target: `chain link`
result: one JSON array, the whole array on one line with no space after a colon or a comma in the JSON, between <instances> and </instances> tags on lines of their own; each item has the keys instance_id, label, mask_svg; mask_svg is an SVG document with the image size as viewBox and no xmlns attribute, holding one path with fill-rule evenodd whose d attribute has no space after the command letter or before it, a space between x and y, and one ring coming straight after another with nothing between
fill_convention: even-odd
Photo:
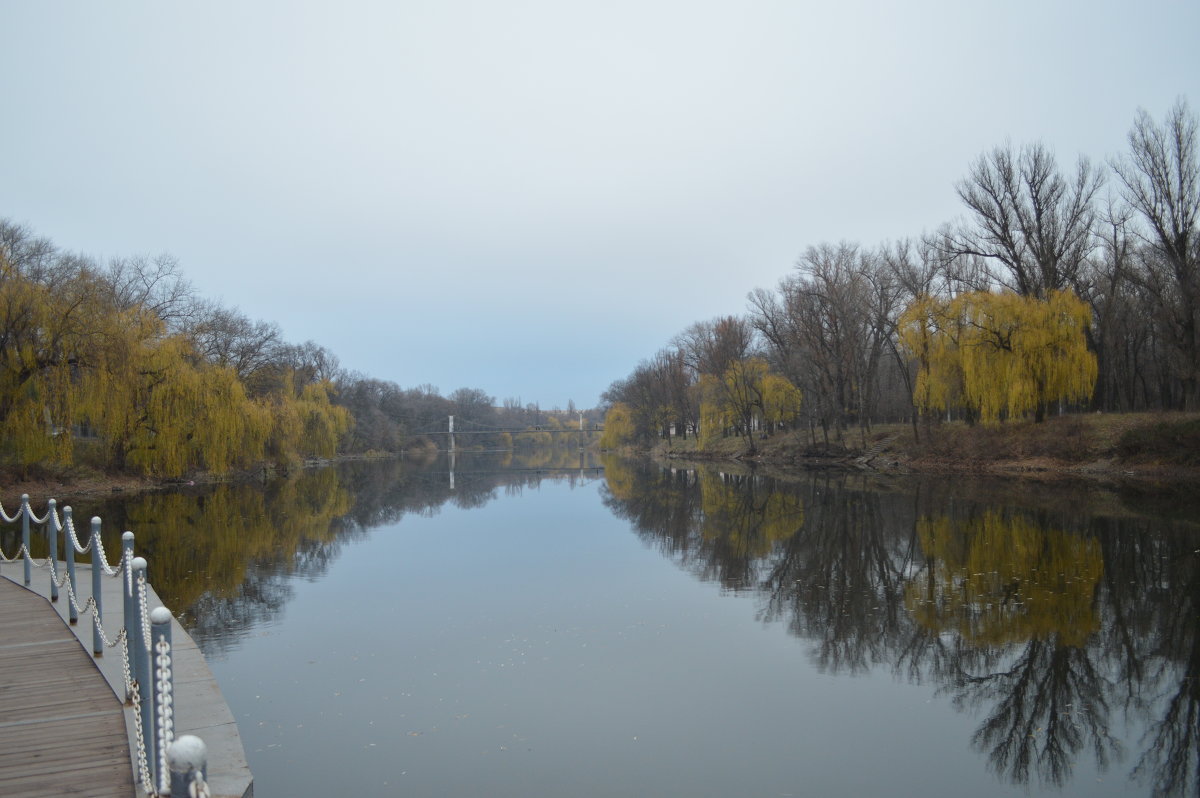
<instances>
[{"instance_id":1,"label":"chain link","mask_svg":"<svg viewBox=\"0 0 1200 798\"><path fill-rule=\"evenodd\" d=\"M49 520L50 516L49 507L46 512L46 513L43 517L39 518L32 508L27 505L27 514L32 522L39 525L44 524Z\"/></svg>"},{"instance_id":2,"label":"chain link","mask_svg":"<svg viewBox=\"0 0 1200 798\"><path fill-rule=\"evenodd\" d=\"M2 548L0 548L0 562L11 563L21 561L27 553L27 550L23 543L18 548L17 552L10 558L4 554Z\"/></svg>"},{"instance_id":3,"label":"chain link","mask_svg":"<svg viewBox=\"0 0 1200 798\"><path fill-rule=\"evenodd\" d=\"M22 502L22 507L10 517L4 510L2 502L0 502L0 518L6 523L14 523L22 516L24 504Z\"/></svg>"},{"instance_id":4,"label":"chain link","mask_svg":"<svg viewBox=\"0 0 1200 798\"><path fill-rule=\"evenodd\" d=\"M68 518L65 527L69 534L70 541L78 553L85 553L89 551L91 541L89 536L87 547L80 545L74 525L73 517Z\"/></svg>"},{"instance_id":5,"label":"chain link","mask_svg":"<svg viewBox=\"0 0 1200 798\"><path fill-rule=\"evenodd\" d=\"M209 787L202 774L198 769L192 772L192 778L188 788L188 792L189 798L211 798Z\"/></svg>"},{"instance_id":6,"label":"chain link","mask_svg":"<svg viewBox=\"0 0 1200 798\"><path fill-rule=\"evenodd\" d=\"M132 695L133 702L132 709L134 720L134 726L136 742L136 753L139 778L143 791L149 796L155 795L153 780L149 767L142 722L141 707L142 698L140 684L134 680Z\"/></svg>"},{"instance_id":7,"label":"chain link","mask_svg":"<svg viewBox=\"0 0 1200 798\"><path fill-rule=\"evenodd\" d=\"M153 650L153 644L150 626L147 595L147 584L144 570L138 573L137 581L138 599L140 611L140 616L143 620L142 626L143 644L144 648L148 652Z\"/></svg>"},{"instance_id":8,"label":"chain link","mask_svg":"<svg viewBox=\"0 0 1200 798\"><path fill-rule=\"evenodd\" d=\"M94 554L93 559L93 565L98 558L101 569L107 576L117 576L119 572L116 567L108 566L107 559L102 538L97 534L95 538L97 546L97 550ZM122 560L117 563L117 567L123 563L124 555L123 552Z\"/></svg>"},{"instance_id":9,"label":"chain link","mask_svg":"<svg viewBox=\"0 0 1200 798\"><path fill-rule=\"evenodd\" d=\"M159 724L157 731L159 779L160 787L164 793L169 793L170 789L167 750L174 740L171 647L165 637L159 639L154 648L156 653L155 662L155 698L158 710Z\"/></svg>"}]
</instances>

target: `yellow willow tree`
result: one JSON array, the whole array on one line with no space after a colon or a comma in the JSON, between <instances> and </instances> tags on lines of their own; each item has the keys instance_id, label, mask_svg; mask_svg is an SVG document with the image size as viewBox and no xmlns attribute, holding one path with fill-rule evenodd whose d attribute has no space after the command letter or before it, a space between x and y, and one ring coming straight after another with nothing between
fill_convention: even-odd
<instances>
[{"instance_id":1,"label":"yellow willow tree","mask_svg":"<svg viewBox=\"0 0 1200 798\"><path fill-rule=\"evenodd\" d=\"M161 321L149 313L135 310L117 314L109 332L109 342L92 365L81 371L77 413L97 430L106 442L113 464L155 476L176 477L198 469L220 473L259 460L272 423L268 412L250 400L232 368L207 365L197 357L190 343L182 337L164 335Z\"/></svg>"},{"instance_id":2,"label":"yellow willow tree","mask_svg":"<svg viewBox=\"0 0 1200 798\"><path fill-rule=\"evenodd\" d=\"M714 375L704 374L699 377L694 389L699 410L698 415L699 426L696 437L699 446L703 449L713 447L724 435L726 430L732 423L720 397L718 380Z\"/></svg>"},{"instance_id":3,"label":"yellow willow tree","mask_svg":"<svg viewBox=\"0 0 1200 798\"><path fill-rule=\"evenodd\" d=\"M764 421L769 425L792 420L798 415L802 393L785 378L771 372L766 361L757 356L732 361L721 376L703 375L699 381L701 430L700 441L702 446L709 446L731 426L746 436L749 454L756 451L753 431L756 419Z\"/></svg>"},{"instance_id":4,"label":"yellow willow tree","mask_svg":"<svg viewBox=\"0 0 1200 798\"><path fill-rule=\"evenodd\" d=\"M951 299L921 297L906 310L899 323L900 344L917 359L919 368L914 390L914 403L923 410L942 411L958 406L987 423L1034 413L1037 422L1043 421L1048 404L1055 401L1085 401L1092 395L1097 375L1096 357L1087 349L1085 332L1092 319L1089 306L1069 291L1050 291L1044 300L1012 293L980 291L961 294Z\"/></svg>"},{"instance_id":5,"label":"yellow willow tree","mask_svg":"<svg viewBox=\"0 0 1200 798\"><path fill-rule=\"evenodd\" d=\"M760 358L746 358L733 361L725 371L720 382L722 396L726 410L730 417L736 420L737 426L745 433L748 446L748 452L752 454L756 452L753 430L756 410L761 411L762 405L763 382L769 372L766 362Z\"/></svg>"},{"instance_id":6,"label":"yellow willow tree","mask_svg":"<svg viewBox=\"0 0 1200 798\"><path fill-rule=\"evenodd\" d=\"M614 449L633 442L635 431L632 409L626 403L616 402L606 413L603 433L600 438L599 444L602 449Z\"/></svg>"},{"instance_id":7,"label":"yellow willow tree","mask_svg":"<svg viewBox=\"0 0 1200 798\"><path fill-rule=\"evenodd\" d=\"M803 395L801 391L787 379L777 374L769 373L762 380L762 410L764 420L771 426L793 423L799 416Z\"/></svg>"},{"instance_id":8,"label":"yellow willow tree","mask_svg":"<svg viewBox=\"0 0 1200 798\"><path fill-rule=\"evenodd\" d=\"M352 427L352 419L345 408L333 404L330 400L331 384L327 381L311 382L296 390L294 372L289 371L281 378L279 390L262 398L259 403L268 412L271 419L271 427L266 446L267 454L282 464L299 457L329 458L336 454L337 441Z\"/></svg>"},{"instance_id":9,"label":"yellow willow tree","mask_svg":"<svg viewBox=\"0 0 1200 798\"><path fill-rule=\"evenodd\" d=\"M74 420L74 406L78 393L78 375L106 340L97 323L107 318L103 294L93 273L80 269L60 269L35 279L20 271L0 249L0 448L0 456L21 466L47 462L70 463L72 456L70 426Z\"/></svg>"}]
</instances>

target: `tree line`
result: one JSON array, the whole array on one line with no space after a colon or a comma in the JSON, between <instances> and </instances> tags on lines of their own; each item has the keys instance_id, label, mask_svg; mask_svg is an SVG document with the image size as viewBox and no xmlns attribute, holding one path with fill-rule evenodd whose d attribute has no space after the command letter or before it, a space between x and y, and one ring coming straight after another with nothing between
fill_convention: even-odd
<instances>
[{"instance_id":1,"label":"tree line","mask_svg":"<svg viewBox=\"0 0 1200 798\"><path fill-rule=\"evenodd\" d=\"M106 264L61 249L21 225L0 219L0 464L27 471L33 465L82 463L100 468L172 479L200 471L219 473L270 463L286 466L307 458L329 458L337 453L396 452L432 429L445 430L448 414L472 425L568 429L570 416L510 400L500 409L483 390L462 388L445 398L429 384L412 389L344 370L332 352L313 342L289 343L275 323L252 320L241 312L199 296L171 256L117 258Z\"/></svg>"},{"instance_id":2,"label":"tree line","mask_svg":"<svg viewBox=\"0 0 1200 798\"><path fill-rule=\"evenodd\" d=\"M931 233L869 247L847 242L810 245L776 288L751 291L746 314L695 323L605 392L607 444L647 443L667 435L746 436L753 452L755 432L763 436L779 426L803 426L827 440L881 422L951 417L989 422L1031 416L1040 421L1050 411L1069 408L1114 411L1200 408L1200 161L1197 154L1197 117L1180 98L1160 122L1139 110L1129 133L1127 151L1099 165L1081 156L1071 169L1062 167L1046 144L1000 145L978 156L954 187L966 213Z\"/></svg>"}]
</instances>

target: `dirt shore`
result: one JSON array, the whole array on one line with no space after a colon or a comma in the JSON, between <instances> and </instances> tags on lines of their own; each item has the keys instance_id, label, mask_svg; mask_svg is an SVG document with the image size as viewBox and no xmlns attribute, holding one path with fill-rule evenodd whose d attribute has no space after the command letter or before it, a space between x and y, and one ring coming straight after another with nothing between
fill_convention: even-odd
<instances>
[{"instance_id":1,"label":"dirt shore","mask_svg":"<svg viewBox=\"0 0 1200 798\"><path fill-rule=\"evenodd\" d=\"M922 424L915 430L909 425L879 425L869 430L852 430L826 440L822 433L806 430L781 433L755 441L753 453L745 438L725 438L706 448L698 447L695 440L673 439L654 448L654 456L677 459L751 462L783 469L834 467L900 472L1015 476L1042 479L1071 478L1107 481L1148 480L1163 482L1200 482L1200 414L1095 414L1057 417L1040 424L1024 422L987 426L956 423Z\"/></svg>"}]
</instances>

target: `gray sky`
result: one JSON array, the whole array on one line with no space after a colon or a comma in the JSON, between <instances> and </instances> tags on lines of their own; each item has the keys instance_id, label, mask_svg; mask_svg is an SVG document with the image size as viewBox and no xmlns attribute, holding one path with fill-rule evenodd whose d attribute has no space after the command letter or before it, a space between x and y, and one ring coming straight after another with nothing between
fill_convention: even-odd
<instances>
[{"instance_id":1,"label":"gray sky","mask_svg":"<svg viewBox=\"0 0 1200 798\"><path fill-rule=\"evenodd\" d=\"M1098 160L1120 152L1138 106L1160 119L1179 95L1200 106L1200 2L819 2L401 2L0 2L0 76L5 106L0 131L0 213L69 249L101 258L169 252L203 294L280 325L290 341L314 340L337 353L345 366L409 387L430 382L446 393L464 385L543 406L593 406L602 391L692 322L745 310L748 291L777 284L808 245L845 239L869 245L935 228L961 213L952 186L975 156L999 143L1044 140L1068 168L1080 153Z\"/></svg>"}]
</instances>

